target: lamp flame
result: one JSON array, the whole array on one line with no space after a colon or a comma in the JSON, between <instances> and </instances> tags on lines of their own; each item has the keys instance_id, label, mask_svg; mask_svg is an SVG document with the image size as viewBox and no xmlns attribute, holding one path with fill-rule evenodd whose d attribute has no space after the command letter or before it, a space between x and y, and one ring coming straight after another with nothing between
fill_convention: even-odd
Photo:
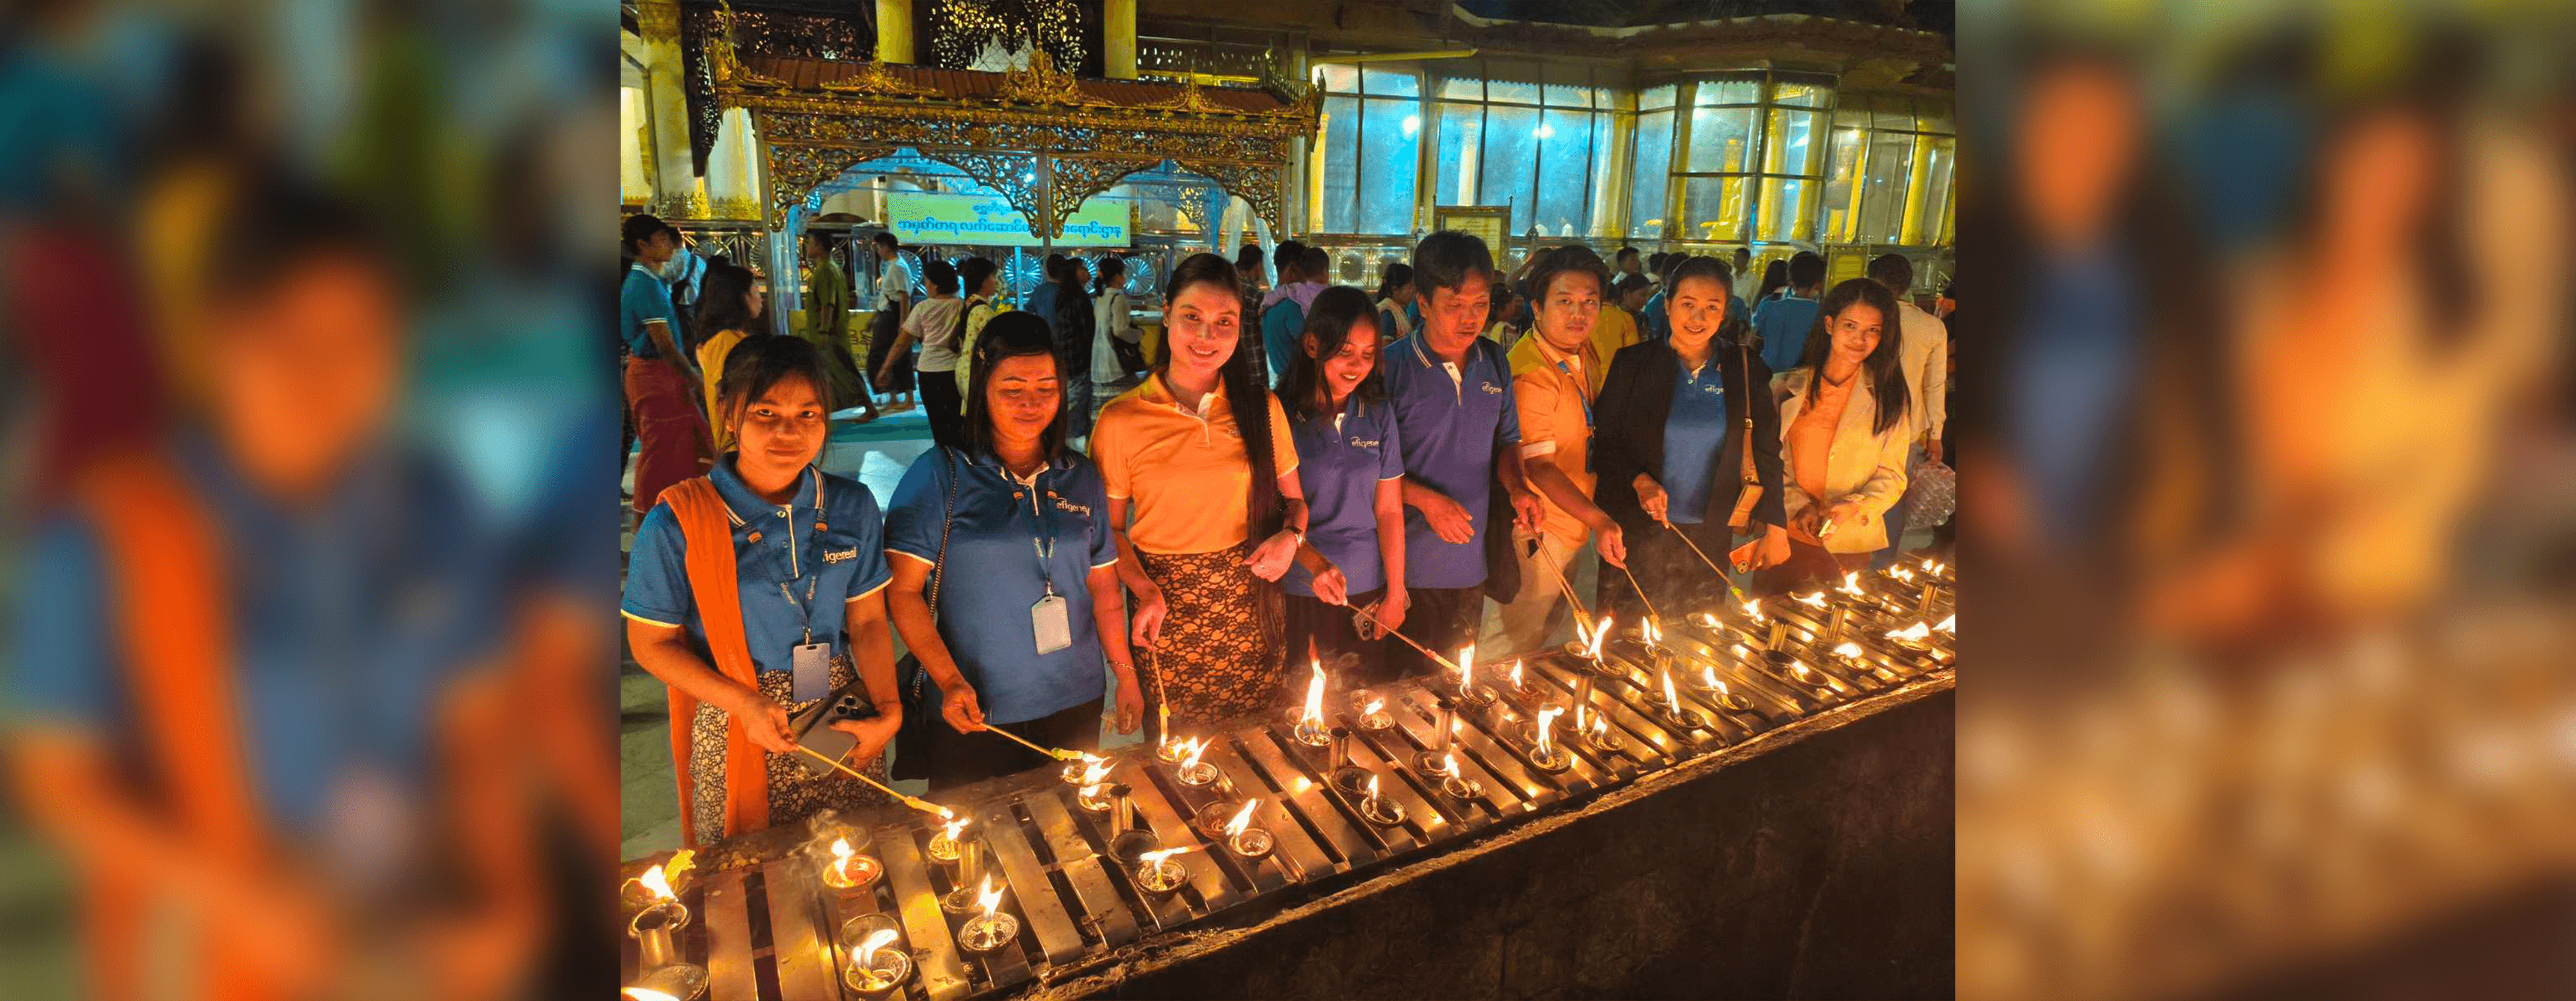
<instances>
[{"instance_id":1,"label":"lamp flame","mask_svg":"<svg viewBox=\"0 0 2576 1001\"><path fill-rule=\"evenodd\" d=\"M1851 571L1846 574L1842 586L1836 589L1841 592L1856 595L1865 595L1865 591L1859 587L1858 580L1860 575L1858 571Z\"/></svg>"},{"instance_id":2,"label":"lamp flame","mask_svg":"<svg viewBox=\"0 0 2576 1001\"><path fill-rule=\"evenodd\" d=\"M1890 569L1890 575L1909 584L1914 581L1916 575L1910 570L1902 566L1895 566Z\"/></svg>"},{"instance_id":3,"label":"lamp flame","mask_svg":"<svg viewBox=\"0 0 2576 1001\"><path fill-rule=\"evenodd\" d=\"M1379 778L1372 773L1366 788L1365 802L1373 806L1379 801Z\"/></svg>"},{"instance_id":4,"label":"lamp flame","mask_svg":"<svg viewBox=\"0 0 2576 1001\"><path fill-rule=\"evenodd\" d=\"M1955 635L1955 613L1951 616L1946 618L1940 623L1931 627L1935 630Z\"/></svg>"},{"instance_id":5,"label":"lamp flame","mask_svg":"<svg viewBox=\"0 0 2576 1001\"><path fill-rule=\"evenodd\" d=\"M1831 652L1837 656L1856 661L1864 658L1864 651L1856 643L1844 642L1835 647Z\"/></svg>"},{"instance_id":6,"label":"lamp flame","mask_svg":"<svg viewBox=\"0 0 2576 1001\"><path fill-rule=\"evenodd\" d=\"M971 823L971 819L955 819L943 823L943 837L947 840L954 842L964 827Z\"/></svg>"},{"instance_id":7,"label":"lamp flame","mask_svg":"<svg viewBox=\"0 0 2576 1001\"><path fill-rule=\"evenodd\" d=\"M1323 721L1322 704L1326 678L1318 660L1312 661L1312 672L1302 716L1299 722L1320 727Z\"/></svg>"},{"instance_id":8,"label":"lamp flame","mask_svg":"<svg viewBox=\"0 0 2576 1001\"><path fill-rule=\"evenodd\" d=\"M1182 766L1194 768L1198 763L1206 747L1206 738L1194 737L1187 744L1188 751L1183 760Z\"/></svg>"},{"instance_id":9,"label":"lamp flame","mask_svg":"<svg viewBox=\"0 0 2576 1001\"><path fill-rule=\"evenodd\" d=\"M639 882L652 893L657 900L677 899L667 880L664 866L656 864L639 877Z\"/></svg>"},{"instance_id":10,"label":"lamp flame","mask_svg":"<svg viewBox=\"0 0 2576 1001\"><path fill-rule=\"evenodd\" d=\"M1385 705L1384 699L1372 699L1363 709L1363 716L1375 715L1381 712Z\"/></svg>"},{"instance_id":11,"label":"lamp flame","mask_svg":"<svg viewBox=\"0 0 2576 1001\"><path fill-rule=\"evenodd\" d=\"M1759 599L1744 602L1742 607L1752 622L1759 623L1767 621L1761 610L1761 603Z\"/></svg>"},{"instance_id":12,"label":"lamp flame","mask_svg":"<svg viewBox=\"0 0 2576 1001\"><path fill-rule=\"evenodd\" d=\"M1890 631L1887 635L1893 638L1920 642L1927 639L1931 628L1925 623L1919 621L1912 626L1902 630Z\"/></svg>"},{"instance_id":13,"label":"lamp flame","mask_svg":"<svg viewBox=\"0 0 2576 1001\"><path fill-rule=\"evenodd\" d=\"M893 942L898 936L898 932L890 928L878 930L867 937L861 944L858 959L859 965L864 968L874 968L873 956L885 946Z\"/></svg>"},{"instance_id":14,"label":"lamp flame","mask_svg":"<svg viewBox=\"0 0 2576 1001\"><path fill-rule=\"evenodd\" d=\"M1145 852L1139 856L1140 860L1147 863L1153 863L1169 857L1197 850L1198 846L1193 845Z\"/></svg>"},{"instance_id":15,"label":"lamp flame","mask_svg":"<svg viewBox=\"0 0 2576 1001\"><path fill-rule=\"evenodd\" d=\"M1791 664L1793 674L1802 680L1807 680L1812 669L1801 660L1793 660Z\"/></svg>"},{"instance_id":16,"label":"lamp flame","mask_svg":"<svg viewBox=\"0 0 2576 1001\"><path fill-rule=\"evenodd\" d=\"M1587 659L1598 660L1603 642L1610 633L1613 623L1612 617L1605 615L1597 625L1588 642Z\"/></svg>"},{"instance_id":17,"label":"lamp flame","mask_svg":"<svg viewBox=\"0 0 2576 1001\"><path fill-rule=\"evenodd\" d=\"M665 992L643 987L625 987L622 992L622 996L630 1001L678 1001L680 1000Z\"/></svg>"},{"instance_id":18,"label":"lamp flame","mask_svg":"<svg viewBox=\"0 0 2576 1001\"><path fill-rule=\"evenodd\" d=\"M1087 787L1100 785L1109 774L1110 768L1106 759L1094 759L1086 768L1083 774L1083 784Z\"/></svg>"},{"instance_id":19,"label":"lamp flame","mask_svg":"<svg viewBox=\"0 0 2576 1001\"><path fill-rule=\"evenodd\" d=\"M1793 600L1811 607L1821 609L1826 607L1827 603L1823 592L1819 591L1808 595L1802 596L1793 595Z\"/></svg>"},{"instance_id":20,"label":"lamp flame","mask_svg":"<svg viewBox=\"0 0 2576 1001\"><path fill-rule=\"evenodd\" d=\"M1565 710L1561 707L1552 705L1540 709L1537 714L1536 744L1538 757L1542 759L1553 759L1555 755L1552 739L1552 727L1554 718Z\"/></svg>"},{"instance_id":21,"label":"lamp flame","mask_svg":"<svg viewBox=\"0 0 2576 1001\"><path fill-rule=\"evenodd\" d=\"M983 877L977 899L985 917L989 918L994 914L1003 896L1003 890L993 884L990 874Z\"/></svg>"},{"instance_id":22,"label":"lamp flame","mask_svg":"<svg viewBox=\"0 0 2576 1001\"><path fill-rule=\"evenodd\" d=\"M1510 681L1515 690L1523 688L1524 663L1522 659L1516 659L1509 674Z\"/></svg>"},{"instance_id":23,"label":"lamp flame","mask_svg":"<svg viewBox=\"0 0 2576 1001\"><path fill-rule=\"evenodd\" d=\"M1459 672L1459 687L1462 693L1470 692L1472 688L1472 670L1475 662L1474 658L1475 646L1471 644L1462 648L1457 660L1457 665Z\"/></svg>"},{"instance_id":24,"label":"lamp flame","mask_svg":"<svg viewBox=\"0 0 2576 1001\"><path fill-rule=\"evenodd\" d=\"M1444 752L1444 775L1456 776L1458 771L1453 752Z\"/></svg>"},{"instance_id":25,"label":"lamp flame","mask_svg":"<svg viewBox=\"0 0 2576 1001\"><path fill-rule=\"evenodd\" d=\"M847 878L847 867L852 856L852 850L846 838L836 838L829 848L835 859L834 870L837 875Z\"/></svg>"},{"instance_id":26,"label":"lamp flame","mask_svg":"<svg viewBox=\"0 0 2576 1001\"><path fill-rule=\"evenodd\" d=\"M1726 694L1725 683L1716 677L1713 666L1703 664L1703 675L1704 687L1714 689L1722 695Z\"/></svg>"},{"instance_id":27,"label":"lamp flame","mask_svg":"<svg viewBox=\"0 0 2576 1001\"><path fill-rule=\"evenodd\" d=\"M1677 711L1681 708L1669 671L1660 671L1661 679L1661 685L1668 705Z\"/></svg>"},{"instance_id":28,"label":"lamp flame","mask_svg":"<svg viewBox=\"0 0 2576 1001\"><path fill-rule=\"evenodd\" d=\"M1239 835L1248 827L1260 800L1254 799L1246 802L1244 806L1224 828L1225 832L1230 838Z\"/></svg>"}]
</instances>

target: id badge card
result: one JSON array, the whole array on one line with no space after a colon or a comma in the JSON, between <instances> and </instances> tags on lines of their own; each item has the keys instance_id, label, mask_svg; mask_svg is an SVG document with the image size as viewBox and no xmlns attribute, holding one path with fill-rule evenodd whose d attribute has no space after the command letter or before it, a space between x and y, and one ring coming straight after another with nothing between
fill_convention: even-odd
<instances>
[{"instance_id":1,"label":"id badge card","mask_svg":"<svg viewBox=\"0 0 2576 1001\"><path fill-rule=\"evenodd\" d=\"M1034 603L1031 614L1037 654L1046 654L1066 649L1071 645L1068 604L1062 596L1049 594Z\"/></svg>"},{"instance_id":2,"label":"id badge card","mask_svg":"<svg viewBox=\"0 0 2576 1001\"><path fill-rule=\"evenodd\" d=\"M829 669L832 649L829 644L807 644L792 647L792 667L793 671L792 700L800 704L825 697L829 691Z\"/></svg>"}]
</instances>

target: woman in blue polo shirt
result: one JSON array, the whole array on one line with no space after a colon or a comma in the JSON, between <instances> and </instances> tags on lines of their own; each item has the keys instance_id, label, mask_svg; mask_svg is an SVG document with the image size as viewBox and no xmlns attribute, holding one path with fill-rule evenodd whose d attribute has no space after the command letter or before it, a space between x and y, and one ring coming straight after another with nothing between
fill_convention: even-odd
<instances>
[{"instance_id":1,"label":"woman in blue polo shirt","mask_svg":"<svg viewBox=\"0 0 2576 1001\"><path fill-rule=\"evenodd\" d=\"M1341 572L1344 580L1318 579L1304 565L1292 565L1280 582L1286 593L1285 632L1290 666L1317 657L1337 675L1375 684L1387 680L1381 644L1362 632L1346 605L1367 608L1390 628L1400 626L1409 601L1404 587L1403 466L1398 432L1378 370L1380 347L1368 297L1358 289L1333 285L1317 295L1306 314L1300 346L1279 395L1300 460L1297 472L1310 508L1308 543Z\"/></svg>"},{"instance_id":2,"label":"woman in blue polo shirt","mask_svg":"<svg viewBox=\"0 0 2576 1001\"><path fill-rule=\"evenodd\" d=\"M635 660L671 688L675 764L686 798L682 806L684 841L696 845L802 819L825 807L857 808L883 801L859 782L799 765L788 716L861 677L878 717L835 725L858 736L851 763L882 776L880 753L901 723L883 590L888 581L878 506L865 486L814 467L827 435L828 379L820 351L802 338L755 337L730 351L719 387L724 417L739 444L705 477L684 481L665 493L643 520L632 548L622 610Z\"/></svg>"},{"instance_id":3,"label":"woman in blue polo shirt","mask_svg":"<svg viewBox=\"0 0 2576 1001\"><path fill-rule=\"evenodd\" d=\"M906 773L926 776L933 792L1045 764L1046 759L1003 737L976 732L995 725L1042 746L1089 750L1097 748L1106 677L1114 673L1119 731L1134 732L1144 706L1129 654L1104 484L1094 464L1066 446L1065 389L1047 321L1032 312L1009 312L993 318L976 344L964 446L933 449L914 462L902 479L887 515L886 542L894 578L891 602L896 626L937 692L914 703L922 711L937 711L948 725L929 727L922 770L906 764Z\"/></svg>"}]
</instances>

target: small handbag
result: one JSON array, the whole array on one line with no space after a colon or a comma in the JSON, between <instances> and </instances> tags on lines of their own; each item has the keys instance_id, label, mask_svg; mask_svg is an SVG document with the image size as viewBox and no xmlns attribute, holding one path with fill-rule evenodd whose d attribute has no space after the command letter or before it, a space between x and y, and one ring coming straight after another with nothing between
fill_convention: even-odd
<instances>
[{"instance_id":1,"label":"small handbag","mask_svg":"<svg viewBox=\"0 0 2576 1001\"><path fill-rule=\"evenodd\" d=\"M1750 534L1752 513L1762 496L1763 489L1754 460L1754 436L1751 410L1754 399L1749 388L1749 349L1739 342L1734 346L1738 355L1739 389L1738 405L1742 416L1738 426L1742 441L1740 448L1740 485L1735 504L1727 523L1731 532L1737 535Z\"/></svg>"},{"instance_id":2,"label":"small handbag","mask_svg":"<svg viewBox=\"0 0 2576 1001\"><path fill-rule=\"evenodd\" d=\"M937 702L937 691L917 656L908 651L896 666L898 693L905 713L895 740L895 755L888 774L895 779L927 779L931 744L938 737L931 728L939 724L938 714L930 710ZM958 480L954 450L939 445L951 483L944 503L941 542L931 574L928 601L935 627L950 530L953 523Z\"/></svg>"}]
</instances>

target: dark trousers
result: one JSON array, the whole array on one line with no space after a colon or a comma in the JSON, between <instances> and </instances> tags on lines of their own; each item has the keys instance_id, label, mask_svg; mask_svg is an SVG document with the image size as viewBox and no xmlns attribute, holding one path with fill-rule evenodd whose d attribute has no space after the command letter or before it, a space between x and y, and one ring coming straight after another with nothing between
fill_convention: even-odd
<instances>
[{"instance_id":1,"label":"dark trousers","mask_svg":"<svg viewBox=\"0 0 2576 1001\"><path fill-rule=\"evenodd\" d=\"M1316 598L1289 594L1285 596L1284 632L1287 640L1287 673L1303 692L1303 670L1312 656L1334 677L1351 679L1355 684L1378 684L1393 680L1388 672L1383 642L1361 640L1351 607L1328 604ZM1383 598L1382 590L1349 597L1352 606L1366 607Z\"/></svg>"},{"instance_id":2,"label":"dark trousers","mask_svg":"<svg viewBox=\"0 0 2576 1001\"><path fill-rule=\"evenodd\" d=\"M1052 760L1004 737L988 733L958 733L943 716L932 721L927 778L931 794L996 776L1052 765ZM995 726L1040 746L1094 752L1099 745L1104 696L1038 719ZM925 711L938 712L938 695L934 686Z\"/></svg>"},{"instance_id":3,"label":"dark trousers","mask_svg":"<svg viewBox=\"0 0 2576 1001\"><path fill-rule=\"evenodd\" d=\"M1597 582L1600 612L1617 617L1613 627L1632 627L1646 615L1649 604L1668 626L1694 613L1722 608L1728 595L1728 584L1673 531L1651 523L1648 528L1627 533L1627 574L1604 563ZM1675 524L1674 528L1722 566L1735 543L1726 524ZM1631 581L1647 589L1642 601Z\"/></svg>"},{"instance_id":4,"label":"dark trousers","mask_svg":"<svg viewBox=\"0 0 2576 1001\"><path fill-rule=\"evenodd\" d=\"M1459 650L1474 641L1480 628L1485 594L1482 585L1452 589L1412 588L1408 590L1411 606L1397 631L1446 657L1454 657ZM1400 639L1389 638L1384 641L1385 658L1395 677L1436 677L1451 672Z\"/></svg>"},{"instance_id":5,"label":"dark trousers","mask_svg":"<svg viewBox=\"0 0 2576 1001\"><path fill-rule=\"evenodd\" d=\"M961 395L955 383L952 371L923 371L919 383L922 402L935 443L945 446L963 448L967 445L964 418L960 407Z\"/></svg>"}]
</instances>

